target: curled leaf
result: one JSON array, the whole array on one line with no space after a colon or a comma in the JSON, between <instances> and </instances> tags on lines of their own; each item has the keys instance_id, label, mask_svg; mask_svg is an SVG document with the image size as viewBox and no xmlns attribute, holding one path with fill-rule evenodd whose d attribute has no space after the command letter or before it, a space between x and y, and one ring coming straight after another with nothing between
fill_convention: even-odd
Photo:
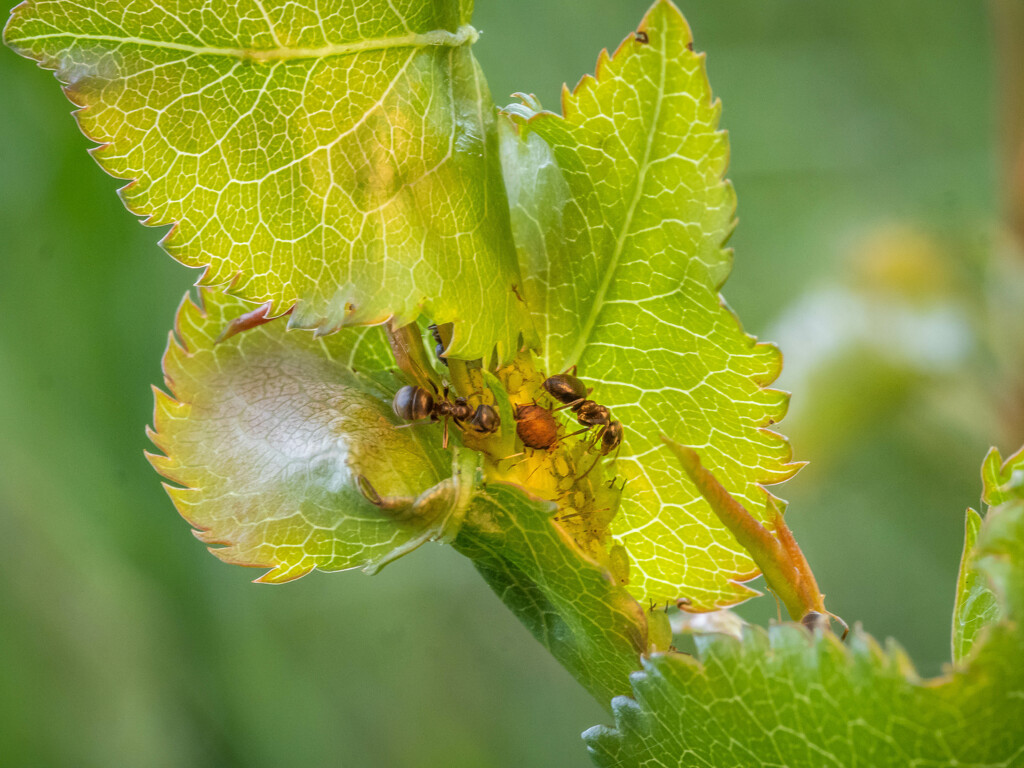
<instances>
[{"instance_id":1,"label":"curled leaf","mask_svg":"<svg viewBox=\"0 0 1024 768\"><path fill-rule=\"evenodd\" d=\"M152 441L167 455L149 457L156 469L174 484L166 487L180 513L197 529L196 533L225 562L271 569L259 581L287 582L316 568L329 571L360 567L371 571L429 539L441 535L457 507L458 484L448 479L446 463L417 429L398 429L386 393L370 379L352 370L381 370L389 353L381 328L347 329L321 340L304 331L288 331L283 321L262 325L216 344L216 339L249 305L220 292L202 291L203 308L185 299L163 363L169 395L157 390Z\"/></svg>"}]
</instances>

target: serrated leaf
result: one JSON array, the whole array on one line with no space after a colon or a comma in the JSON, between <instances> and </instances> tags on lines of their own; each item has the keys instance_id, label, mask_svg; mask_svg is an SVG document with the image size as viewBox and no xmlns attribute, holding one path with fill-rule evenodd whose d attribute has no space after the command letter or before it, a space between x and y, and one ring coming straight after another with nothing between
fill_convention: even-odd
<instances>
[{"instance_id":1,"label":"serrated leaf","mask_svg":"<svg viewBox=\"0 0 1024 768\"><path fill-rule=\"evenodd\" d=\"M976 555L974 549L982 522L981 516L974 509L968 509L965 524L965 540L958 577L956 597L953 615L952 648L954 661L959 661L967 656L984 629L998 619L999 611L995 596L990 589L975 564Z\"/></svg>"},{"instance_id":2,"label":"serrated leaf","mask_svg":"<svg viewBox=\"0 0 1024 768\"><path fill-rule=\"evenodd\" d=\"M983 491L982 499L986 504L996 506L1012 499L1024 499L1024 447L1004 461L996 448L992 448L986 456L982 468Z\"/></svg>"},{"instance_id":3,"label":"serrated leaf","mask_svg":"<svg viewBox=\"0 0 1024 768\"><path fill-rule=\"evenodd\" d=\"M967 661L942 678L920 681L902 650L892 642L884 651L870 636L856 629L847 648L829 633L812 635L793 624L745 631L742 641L721 637L701 642L699 658L668 654L644 661L644 671L633 675L633 698L621 697L614 700L615 728L598 726L583 734L595 763L603 768L646 768L691 765L806 768L825 766L1012 766L1024 762L1024 628L1024 501L1014 500L989 511L978 538L975 561L1003 602L1004 618L992 627Z\"/></svg>"},{"instance_id":4,"label":"serrated leaf","mask_svg":"<svg viewBox=\"0 0 1024 768\"><path fill-rule=\"evenodd\" d=\"M692 35L677 8L661 0L612 56L600 56L596 77L585 77L563 100L564 117L536 110L532 99L508 109L519 133L504 136L503 159L526 290L542 342L542 358L549 373L577 364L598 402L609 405L626 434L615 471L627 480L622 506L611 532L628 549L634 565L629 589L642 603L688 598L693 609L707 610L741 601L755 593L737 582L757 575L753 561L712 513L658 437L664 433L682 444L698 446L708 467L743 505L763 515L766 494L760 485L780 482L796 472L786 440L763 428L781 419L787 407L786 394L767 388L781 370L779 351L746 335L717 292L730 270L731 253L722 247L734 225L735 196L723 177L728 159L727 135L718 129L720 104L712 100L702 55L692 52Z\"/></svg>"},{"instance_id":5,"label":"serrated leaf","mask_svg":"<svg viewBox=\"0 0 1024 768\"><path fill-rule=\"evenodd\" d=\"M527 628L603 705L614 696L629 690L629 673L639 668L639 655L648 651L648 627L644 612L622 587L617 586L609 573L583 554L570 537L552 518L556 505L531 498L515 486L491 483L474 501L453 547L471 559L485 580Z\"/></svg>"},{"instance_id":6,"label":"serrated leaf","mask_svg":"<svg viewBox=\"0 0 1024 768\"><path fill-rule=\"evenodd\" d=\"M1000 617L1000 609L997 597L990 587L978 565L978 554L975 549L977 536L983 519L974 509L968 509L965 527L965 541L958 577L956 597L953 616L952 644L954 661L960 661L968 655L985 628L996 622ZM998 450L993 447L986 456L982 466L983 502L989 506L996 506L1017 499L1024 499L1024 448L1004 462Z\"/></svg>"},{"instance_id":7,"label":"serrated leaf","mask_svg":"<svg viewBox=\"0 0 1024 768\"><path fill-rule=\"evenodd\" d=\"M177 486L166 486L180 513L197 529L196 536L225 562L271 569L259 581L281 583L317 569L328 571L359 567L372 571L429 539L443 535L457 513L459 486L446 478L451 471L423 429L399 429L386 394L373 380L352 370L383 370L390 357L382 328L347 329L321 339L306 331L288 331L282 320L215 342L229 322L248 308L243 300L204 289L202 308L185 298L163 362L169 395L157 391L152 441L167 455L150 457L156 469ZM374 493L383 498L377 504L369 499Z\"/></svg>"},{"instance_id":8,"label":"serrated leaf","mask_svg":"<svg viewBox=\"0 0 1024 768\"><path fill-rule=\"evenodd\" d=\"M424 310L435 322L457 322L451 355L485 358L496 344L503 357L514 353L523 318L511 286L519 281L509 228L489 92L469 48L477 33L468 25L472 0L328 0L248 0L197 4L191 0L29 0L18 6L4 33L8 45L55 73L79 109L75 114L84 133L100 145L92 153L109 174L133 181L121 191L127 206L153 226L174 224L162 245L184 265L206 268L201 285L231 284L232 293L285 311L295 305L292 324L329 331L343 324L380 322L393 315L403 324Z\"/></svg>"}]
</instances>

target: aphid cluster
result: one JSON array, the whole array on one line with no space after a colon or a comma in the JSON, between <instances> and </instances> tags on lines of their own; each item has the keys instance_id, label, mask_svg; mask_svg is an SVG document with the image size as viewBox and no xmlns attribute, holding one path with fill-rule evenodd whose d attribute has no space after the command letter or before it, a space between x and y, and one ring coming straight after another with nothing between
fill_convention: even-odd
<instances>
[{"instance_id":1,"label":"aphid cluster","mask_svg":"<svg viewBox=\"0 0 1024 768\"><path fill-rule=\"evenodd\" d=\"M447 386L442 393L431 393L422 387L411 385L406 385L399 389L393 400L393 410L398 417L410 422L414 422L429 418L433 422L444 421L442 445L446 449L448 445L448 422L449 418L459 428L468 427L481 434L495 433L500 425L500 415L491 405L481 404L474 410L462 396L449 400Z\"/></svg>"}]
</instances>

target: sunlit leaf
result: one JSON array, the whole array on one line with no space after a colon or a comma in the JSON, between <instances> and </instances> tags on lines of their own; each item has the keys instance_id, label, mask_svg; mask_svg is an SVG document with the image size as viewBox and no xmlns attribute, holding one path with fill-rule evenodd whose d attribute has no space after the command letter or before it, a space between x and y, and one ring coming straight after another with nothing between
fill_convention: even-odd
<instances>
[{"instance_id":1,"label":"sunlit leaf","mask_svg":"<svg viewBox=\"0 0 1024 768\"><path fill-rule=\"evenodd\" d=\"M893 643L883 650L870 636L857 629L846 647L832 633L812 635L795 625L782 625L768 631L746 628L742 640L719 636L698 642L698 659L673 653L644 660L644 671L633 676L633 698L619 697L613 703L616 727L594 727L584 734L595 762L603 768L666 768L670 766L784 766L792 768L831 766L1007 766L1020 764L1024 754L1024 666L1020 663L1024 650L1024 500L1014 499L988 511L974 550L976 567L1001 601L1002 620L992 626L964 663L940 679L919 680L903 651Z\"/></svg>"},{"instance_id":2,"label":"sunlit leaf","mask_svg":"<svg viewBox=\"0 0 1024 768\"><path fill-rule=\"evenodd\" d=\"M521 490L507 484L491 484L475 499L454 546L471 560L492 588L533 634L604 706L617 694L629 692L629 674L639 668L640 654L648 651L648 624L643 611L622 587L615 584L611 575L583 554L564 530L551 520L555 507L552 503L529 499Z\"/></svg>"},{"instance_id":3,"label":"sunlit leaf","mask_svg":"<svg viewBox=\"0 0 1024 768\"><path fill-rule=\"evenodd\" d=\"M987 504L994 506L1013 499L1024 499L1024 448L1004 461L998 450L994 448L989 451L984 461L982 469L983 489L982 500Z\"/></svg>"},{"instance_id":4,"label":"sunlit leaf","mask_svg":"<svg viewBox=\"0 0 1024 768\"><path fill-rule=\"evenodd\" d=\"M983 518L971 508L967 513L964 548L958 578L953 618L952 648L954 661L959 661L968 655L985 628L1000 619L998 599L979 568L976 542ZM985 458L982 468L983 491L982 500L986 505L995 506L1014 500L1024 499L1024 450L1019 451L1004 462L998 450L993 447Z\"/></svg>"},{"instance_id":5,"label":"sunlit leaf","mask_svg":"<svg viewBox=\"0 0 1024 768\"><path fill-rule=\"evenodd\" d=\"M997 600L974 563L976 559L975 547L982 520L981 516L973 509L969 509L966 516L964 547L958 576L955 605L953 614L952 647L954 661L959 661L968 655L983 629L998 619L999 615Z\"/></svg>"},{"instance_id":6,"label":"sunlit leaf","mask_svg":"<svg viewBox=\"0 0 1024 768\"><path fill-rule=\"evenodd\" d=\"M359 567L372 571L430 538L441 537L457 512L458 490L445 457L436 449L437 437L426 428L398 429L386 393L370 378L352 371L381 369L387 361L387 345L380 328L347 329L319 339L307 331L288 331L282 320L247 331L218 344L215 340L230 320L248 308L243 301L212 291L202 291L203 308L185 299L163 363L170 396L157 391L152 441L167 455L150 457L155 467L175 485L167 488L180 513L197 529L196 535L226 562L271 569L260 580L280 583L317 569L328 571Z\"/></svg>"},{"instance_id":7,"label":"sunlit leaf","mask_svg":"<svg viewBox=\"0 0 1024 768\"><path fill-rule=\"evenodd\" d=\"M93 154L109 174L134 181L121 191L127 206L151 225L175 224L163 242L169 253L188 266L205 267L204 286L231 282L232 293L285 311L294 305L293 324L326 330L347 323L414 320L422 308L435 322L457 321L452 354L483 357L496 345L503 354L514 352L522 318L512 287L518 280L488 89L469 48L477 33L468 25L472 0L326 0L248 0L207 3L179 0L29 0L18 7L4 33L7 44L55 73L76 106L81 130L100 145Z\"/></svg>"},{"instance_id":8,"label":"sunlit leaf","mask_svg":"<svg viewBox=\"0 0 1024 768\"><path fill-rule=\"evenodd\" d=\"M549 373L577 364L595 399L607 405L624 425L625 438L615 471L628 481L620 513L612 524L612 534L627 547L634 564L629 590L642 602L689 598L691 608L705 610L746 599L753 591L737 583L758 573L750 557L715 517L658 437L662 434L696 448L715 475L741 503L763 515L766 494L759 484L781 482L797 470L785 439L763 428L782 418L787 406L786 394L768 388L782 364L777 350L746 335L717 293L731 266L731 253L722 247L734 225L735 195L723 177L729 157L726 135L718 129L720 105L712 100L702 54L693 53L691 32L676 7L662 0L611 57L602 54L595 75L563 95L564 117L541 111L532 98L507 109L518 129L505 131L503 157L525 285L542 341L542 358Z\"/></svg>"}]
</instances>

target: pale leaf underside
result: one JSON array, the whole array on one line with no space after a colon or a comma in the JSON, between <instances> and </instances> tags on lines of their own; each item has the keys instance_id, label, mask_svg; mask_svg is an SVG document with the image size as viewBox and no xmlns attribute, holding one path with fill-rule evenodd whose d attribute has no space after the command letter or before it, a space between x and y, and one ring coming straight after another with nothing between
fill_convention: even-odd
<instances>
[{"instance_id":1,"label":"pale leaf underside","mask_svg":"<svg viewBox=\"0 0 1024 768\"><path fill-rule=\"evenodd\" d=\"M358 567L374 569L441 532L455 499L443 489L416 505L413 500L450 473L423 430L398 429L386 393L355 370L380 370L389 352L380 328L346 329L318 340L308 331L288 330L281 320L216 343L216 338L229 321L246 308L242 300L203 290L203 308L185 299L163 363L171 397L158 390L152 440L167 456L151 456L154 466L175 485L167 489L182 515L197 528L197 537L216 548L211 551L227 562L271 569L260 580L280 583L318 568L327 571ZM371 503L358 478L362 475L380 496L400 500L388 509Z\"/></svg>"}]
</instances>

